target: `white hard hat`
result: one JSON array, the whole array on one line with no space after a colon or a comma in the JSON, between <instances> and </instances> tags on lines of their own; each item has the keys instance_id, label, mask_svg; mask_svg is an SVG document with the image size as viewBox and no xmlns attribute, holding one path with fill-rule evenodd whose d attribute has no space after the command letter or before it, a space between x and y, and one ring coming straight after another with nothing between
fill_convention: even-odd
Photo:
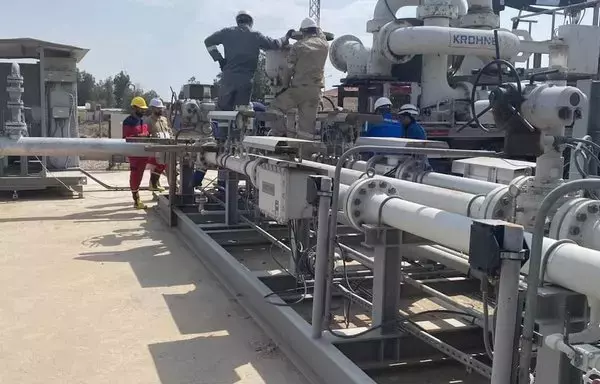
<instances>
[{"instance_id":1,"label":"white hard hat","mask_svg":"<svg viewBox=\"0 0 600 384\"><path fill-rule=\"evenodd\" d=\"M411 104L404 104L406 105L402 105L399 111L399 113L400 115L405 114L407 114L411 116L417 116L419 115L419 111L416 106L415 106Z\"/></svg>"},{"instance_id":2,"label":"white hard hat","mask_svg":"<svg viewBox=\"0 0 600 384\"><path fill-rule=\"evenodd\" d=\"M301 22L300 29L301 30L312 28L316 28L318 27L316 21L311 18L306 18Z\"/></svg>"},{"instance_id":3,"label":"white hard hat","mask_svg":"<svg viewBox=\"0 0 600 384\"><path fill-rule=\"evenodd\" d=\"M236 21L239 17L245 16L250 17L248 18L253 19L251 14L247 11L245 10L241 10L237 13L236 17Z\"/></svg>"},{"instance_id":4,"label":"white hard hat","mask_svg":"<svg viewBox=\"0 0 600 384\"><path fill-rule=\"evenodd\" d=\"M150 107L160 108L164 108L165 107L162 100L159 98L153 98L150 102Z\"/></svg>"},{"instance_id":5,"label":"white hard hat","mask_svg":"<svg viewBox=\"0 0 600 384\"><path fill-rule=\"evenodd\" d=\"M374 105L374 109L376 110L381 107L386 106L391 106L392 104L389 98L385 97L380 97L382 98L377 99Z\"/></svg>"}]
</instances>

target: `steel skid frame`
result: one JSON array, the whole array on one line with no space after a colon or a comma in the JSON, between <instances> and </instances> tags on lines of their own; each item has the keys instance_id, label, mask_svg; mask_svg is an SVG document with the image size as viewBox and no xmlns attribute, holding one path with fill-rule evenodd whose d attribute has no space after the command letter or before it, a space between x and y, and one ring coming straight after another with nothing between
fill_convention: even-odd
<instances>
[{"instance_id":1,"label":"steel skid frame","mask_svg":"<svg viewBox=\"0 0 600 384\"><path fill-rule=\"evenodd\" d=\"M392 324L399 311L400 290L403 297L436 296L448 300L447 294L477 289L479 282L474 279L427 279L427 287L411 279L402 282L402 246L415 240L398 230L380 227L365 228L364 242L371 250L372 263L366 263L373 271L373 298L371 302L339 289L333 295L356 303L371 315L373 326L379 330L352 339L336 337L326 325L317 337L313 325L295 309L274 293L289 287L297 281L286 274L274 275L251 270L239 261L227 248L235 238L235 245L251 245L264 240L290 252L294 252L274 236L252 223L251 218L256 218L256 212L243 206L237 198L240 176L231 171L224 180L225 189L215 201L202 201L203 209L199 212L197 199L191 186L191 169L185 157L171 152L170 164L179 163L180 187L170 189L169 195L159 197L157 208L158 214L223 285L311 383L376 383L367 372L401 366L421 365L425 362L459 363L484 377L491 377L491 368L485 358L480 328L475 326L427 332L415 327L400 328ZM365 262L365 254L347 252L349 256ZM175 167L169 166L170 177L175 177ZM328 313L330 303L325 303L323 314ZM273 233L288 228L275 226ZM344 240L345 232L340 227L339 236ZM356 240L348 240L348 244L356 245ZM352 335L344 330L337 330L342 334ZM301 230L300 236L309 236ZM319 227L327 228L322 222ZM316 290L312 297L318 297Z\"/></svg>"}]
</instances>

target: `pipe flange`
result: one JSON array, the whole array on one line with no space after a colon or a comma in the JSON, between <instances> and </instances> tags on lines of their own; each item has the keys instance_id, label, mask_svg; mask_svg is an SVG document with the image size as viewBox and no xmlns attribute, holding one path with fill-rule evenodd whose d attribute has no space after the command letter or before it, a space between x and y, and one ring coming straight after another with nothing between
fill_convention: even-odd
<instances>
[{"instance_id":1,"label":"pipe flange","mask_svg":"<svg viewBox=\"0 0 600 384\"><path fill-rule=\"evenodd\" d=\"M399 20L397 21L393 21L389 23L382 27L379 33L378 38L378 42L380 50L384 56L394 64L401 64L406 63L413 59L416 55L397 55L392 52L389 46L389 38L392 33L399 28L412 27L413 25L407 21Z\"/></svg>"},{"instance_id":2,"label":"pipe flange","mask_svg":"<svg viewBox=\"0 0 600 384\"><path fill-rule=\"evenodd\" d=\"M419 175L426 172L427 168L427 164L426 159L413 158L403 162L401 166L397 169L395 177L399 179L408 180L406 181L416 182Z\"/></svg>"},{"instance_id":3,"label":"pipe flange","mask_svg":"<svg viewBox=\"0 0 600 384\"><path fill-rule=\"evenodd\" d=\"M550 228L550 236L559 239L569 239L574 241L583 246L588 246L586 232L586 227L595 226L600 218L600 204L597 200L593 200L584 198L579 198L570 201L562 205L554 216Z\"/></svg>"},{"instance_id":4,"label":"pipe flange","mask_svg":"<svg viewBox=\"0 0 600 384\"><path fill-rule=\"evenodd\" d=\"M331 43L329 53L329 57L332 64L336 69L342 72L348 72L347 64L339 55L340 49L345 43L350 42L354 42L358 43L362 45L363 44L361 40L355 36L351 35L344 35L337 38Z\"/></svg>"},{"instance_id":5,"label":"pipe flange","mask_svg":"<svg viewBox=\"0 0 600 384\"><path fill-rule=\"evenodd\" d=\"M583 204L590 199L582 198L577 198L568 201L559 208L553 217L551 223L548 236L554 239L560 239L560 231L563 226L567 220L567 216L573 211L577 209L578 205Z\"/></svg>"},{"instance_id":6,"label":"pipe flange","mask_svg":"<svg viewBox=\"0 0 600 384\"><path fill-rule=\"evenodd\" d=\"M353 183L349 189L343 207L350 224L356 228L357 230L364 231L363 225L366 223L365 217L366 213L366 202L375 195L398 196L398 192L396 188L384 180L372 178L365 179L361 179Z\"/></svg>"},{"instance_id":7,"label":"pipe flange","mask_svg":"<svg viewBox=\"0 0 600 384\"><path fill-rule=\"evenodd\" d=\"M509 190L509 186L501 186L487 193L478 213L472 216L482 219L490 219L507 220L511 215L514 209L514 200L510 194Z\"/></svg>"}]
</instances>

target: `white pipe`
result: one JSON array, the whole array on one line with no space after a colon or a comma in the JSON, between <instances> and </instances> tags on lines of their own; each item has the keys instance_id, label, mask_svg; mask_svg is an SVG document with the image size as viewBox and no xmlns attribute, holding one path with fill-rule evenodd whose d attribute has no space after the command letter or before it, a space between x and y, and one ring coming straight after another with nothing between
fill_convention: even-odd
<instances>
[{"instance_id":1,"label":"white pipe","mask_svg":"<svg viewBox=\"0 0 600 384\"><path fill-rule=\"evenodd\" d=\"M455 250L468 254L470 243L470 232L473 221L465 216L401 199L388 199L388 194L378 193L367 199L361 207L362 219L367 223L376 224L380 221L378 215L381 205L385 200L385 207L381 211L381 222L392 227L411 233ZM600 274L600 251L589 249L570 243L561 244L555 247L557 241L545 237L542 248L543 256L552 250L548 256L546 275L548 281L593 298L600 300L600 282L597 278ZM223 163L229 169L252 176L253 166L257 160L248 160L211 153L206 153L205 160L213 164ZM526 242L531 243L531 234L525 233ZM528 271L528 263L522 269L523 274ZM343 197L347 195L346 189L342 188Z\"/></svg>"},{"instance_id":2,"label":"white pipe","mask_svg":"<svg viewBox=\"0 0 600 384\"><path fill-rule=\"evenodd\" d=\"M393 187L397 189L399 195L403 198L411 201L464 215L469 215L472 213L478 212L484 201L485 197L447 189L424 185L403 180L379 176L373 178L384 180ZM343 169L340 183L350 185L360 178L364 173L359 171L347 169ZM302 164L309 167L322 170L327 172L328 176L333 177L335 173L335 167L325 164L309 161L303 161Z\"/></svg>"},{"instance_id":3,"label":"white pipe","mask_svg":"<svg viewBox=\"0 0 600 384\"><path fill-rule=\"evenodd\" d=\"M423 184L461 191L474 194L482 194L484 195L504 185L495 183L479 180L456 176L443 174L434 172L428 172L419 178L421 183Z\"/></svg>"},{"instance_id":4,"label":"white pipe","mask_svg":"<svg viewBox=\"0 0 600 384\"><path fill-rule=\"evenodd\" d=\"M370 54L370 49L367 49L357 37L350 35L344 35L334 40L330 47L329 54L330 60L334 68L342 72L346 72L349 76L354 76L364 74L367 72L367 66Z\"/></svg>"},{"instance_id":5,"label":"white pipe","mask_svg":"<svg viewBox=\"0 0 600 384\"><path fill-rule=\"evenodd\" d=\"M111 155L116 154L128 156L151 156L152 152L146 150L148 143L129 143L122 139L71 138L45 137L22 137L18 139L0 138L0 156L30 156L34 155L43 156L59 156L80 155L84 154L89 155Z\"/></svg>"},{"instance_id":6,"label":"white pipe","mask_svg":"<svg viewBox=\"0 0 600 384\"><path fill-rule=\"evenodd\" d=\"M417 177L417 182L427 185L460 191L472 194L482 194L484 195L504 185L500 184L484 181L457 176L444 174L433 172L426 172L421 176ZM351 164L352 169L361 172L353 174L359 176L364 172L366 172L367 165L367 161L357 161ZM346 179L344 179L343 183L348 184L352 184Z\"/></svg>"},{"instance_id":7,"label":"white pipe","mask_svg":"<svg viewBox=\"0 0 600 384\"><path fill-rule=\"evenodd\" d=\"M403 256L409 259L420 260L427 259L439 263L464 274L468 274L470 269L468 259L462 257L454 251L449 249L443 249L442 247L435 245L407 245L403 254Z\"/></svg>"},{"instance_id":8,"label":"white pipe","mask_svg":"<svg viewBox=\"0 0 600 384\"><path fill-rule=\"evenodd\" d=\"M409 6L417 6L422 5L422 0L378 0L374 9L373 19L367 22L367 31L373 34L372 46L367 67L367 73L373 75L384 75L389 76L391 71L391 63L386 57L380 43L380 36L379 32L383 26L391 22L397 22L396 15L402 8ZM466 15L468 8L467 0L451 0L451 3L457 7L459 17Z\"/></svg>"},{"instance_id":9,"label":"white pipe","mask_svg":"<svg viewBox=\"0 0 600 384\"><path fill-rule=\"evenodd\" d=\"M473 222L470 218L445 211L400 199L390 199L385 204L385 209L381 210L381 222L392 227L411 233L445 246L469 254L471 226ZM556 240L545 238L543 242L543 254L547 254L548 250L552 248L546 267L546 276L548 281L596 299L600 299L600 282L597 277L600 276L600 251L593 250L569 243L554 246ZM378 215L381 205L387 198L387 194L376 194L366 201L364 207L361 206L362 218L368 224L378 224ZM526 242L531 243L531 234L525 233ZM529 270L527 262L521 271L525 273Z\"/></svg>"},{"instance_id":10,"label":"white pipe","mask_svg":"<svg viewBox=\"0 0 600 384\"><path fill-rule=\"evenodd\" d=\"M418 26L416 27L404 27L393 30L379 40L382 47L387 48L393 55L428 54L461 55L495 56L495 42L493 30L476 30L460 28L453 28L434 26ZM519 53L519 38L511 32L500 30L498 34L500 58L510 59Z\"/></svg>"},{"instance_id":11,"label":"white pipe","mask_svg":"<svg viewBox=\"0 0 600 384\"><path fill-rule=\"evenodd\" d=\"M465 97L460 90L452 88L448 83L448 55L436 53L435 54L423 55L422 60L421 89L421 98L420 103L421 107L436 105L438 103L447 100ZM424 20L424 26L433 26L447 29L450 25L450 19L443 17L429 17Z\"/></svg>"}]
</instances>

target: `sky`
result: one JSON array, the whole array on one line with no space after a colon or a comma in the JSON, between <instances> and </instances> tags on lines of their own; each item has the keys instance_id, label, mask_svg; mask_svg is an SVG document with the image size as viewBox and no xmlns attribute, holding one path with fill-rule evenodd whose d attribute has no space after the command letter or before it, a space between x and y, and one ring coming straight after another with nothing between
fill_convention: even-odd
<instances>
[{"instance_id":1,"label":"sky","mask_svg":"<svg viewBox=\"0 0 600 384\"><path fill-rule=\"evenodd\" d=\"M81 0L22 0L18 1L3 1L1 13L0 38L28 37L86 48L90 51L79 65L81 69L90 72L99 80L124 70L130 74L134 82L139 84L145 89L154 89L164 98L170 98L170 86L176 91L191 77L195 76L197 80L211 84L219 70L206 51L203 42L206 37L215 31L234 24L235 14L241 9L250 11L254 15L256 29L273 38L282 37L289 28L298 29L302 19L308 15L308 0ZM376 0L321 0L321 25L323 29L336 35L352 34L360 38L366 46L370 46L372 37L366 32L366 23L372 16ZM547 17L534 26L533 39L548 39L551 19ZM329 88L338 83L343 74L335 70L328 61L326 68L326 83ZM502 26L510 29L510 18L516 15L516 11L508 9L501 13ZM398 14L399 18L414 15L413 9ZM591 12L584 18L589 22Z\"/></svg>"}]
</instances>

